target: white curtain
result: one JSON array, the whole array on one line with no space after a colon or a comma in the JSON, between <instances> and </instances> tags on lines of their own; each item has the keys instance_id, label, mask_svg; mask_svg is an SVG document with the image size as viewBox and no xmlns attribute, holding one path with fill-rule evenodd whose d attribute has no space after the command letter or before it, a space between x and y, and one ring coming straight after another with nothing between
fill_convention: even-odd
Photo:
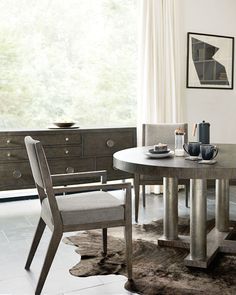
<instances>
[{"instance_id":1,"label":"white curtain","mask_svg":"<svg viewBox=\"0 0 236 295\"><path fill-rule=\"evenodd\" d=\"M139 67L138 114L137 131L138 145L141 145L142 129L141 127L143 123L174 123L182 121L181 102L180 63L180 54L178 40L179 40L178 29L178 7L175 0L139 0L139 18L140 22L139 33ZM147 192L151 192L160 193L162 187L158 186L147 188Z\"/></svg>"},{"instance_id":2,"label":"white curtain","mask_svg":"<svg viewBox=\"0 0 236 295\"><path fill-rule=\"evenodd\" d=\"M181 103L180 72L180 63L178 37L178 7L175 0L139 0L140 23L139 32L139 68L138 111L138 142L141 143L141 127L142 123L173 123L182 121Z\"/></svg>"}]
</instances>

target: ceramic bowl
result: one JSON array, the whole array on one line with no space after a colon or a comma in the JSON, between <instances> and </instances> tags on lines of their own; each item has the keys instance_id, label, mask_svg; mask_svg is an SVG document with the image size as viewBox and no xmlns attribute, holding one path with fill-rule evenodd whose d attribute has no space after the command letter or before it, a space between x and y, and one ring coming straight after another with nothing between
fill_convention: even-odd
<instances>
[{"instance_id":1,"label":"ceramic bowl","mask_svg":"<svg viewBox=\"0 0 236 295\"><path fill-rule=\"evenodd\" d=\"M68 128L73 126L74 125L76 124L73 122L54 122L53 124L60 128Z\"/></svg>"}]
</instances>

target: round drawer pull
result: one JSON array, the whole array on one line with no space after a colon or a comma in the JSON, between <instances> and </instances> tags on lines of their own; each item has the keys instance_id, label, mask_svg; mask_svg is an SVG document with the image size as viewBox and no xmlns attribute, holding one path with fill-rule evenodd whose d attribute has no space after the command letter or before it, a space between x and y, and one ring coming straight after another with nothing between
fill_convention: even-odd
<instances>
[{"instance_id":1,"label":"round drawer pull","mask_svg":"<svg viewBox=\"0 0 236 295\"><path fill-rule=\"evenodd\" d=\"M67 167L66 169L66 173L74 173L74 168L72 167Z\"/></svg>"},{"instance_id":2,"label":"round drawer pull","mask_svg":"<svg viewBox=\"0 0 236 295\"><path fill-rule=\"evenodd\" d=\"M66 136L65 141L68 142L69 140L68 136L67 138Z\"/></svg>"},{"instance_id":3,"label":"round drawer pull","mask_svg":"<svg viewBox=\"0 0 236 295\"><path fill-rule=\"evenodd\" d=\"M111 148L114 147L115 143L112 139L109 139L109 141L108 139L106 143L107 147Z\"/></svg>"},{"instance_id":4,"label":"round drawer pull","mask_svg":"<svg viewBox=\"0 0 236 295\"><path fill-rule=\"evenodd\" d=\"M11 153L9 151L7 154L8 159L9 158L11 157Z\"/></svg>"},{"instance_id":5,"label":"round drawer pull","mask_svg":"<svg viewBox=\"0 0 236 295\"><path fill-rule=\"evenodd\" d=\"M11 143L11 140L9 139L7 139L6 143L9 144Z\"/></svg>"},{"instance_id":6,"label":"round drawer pull","mask_svg":"<svg viewBox=\"0 0 236 295\"><path fill-rule=\"evenodd\" d=\"M14 170L13 173L13 177L17 179L21 178L22 174L20 170Z\"/></svg>"},{"instance_id":7,"label":"round drawer pull","mask_svg":"<svg viewBox=\"0 0 236 295\"><path fill-rule=\"evenodd\" d=\"M69 150L65 149L65 154L69 154Z\"/></svg>"}]
</instances>

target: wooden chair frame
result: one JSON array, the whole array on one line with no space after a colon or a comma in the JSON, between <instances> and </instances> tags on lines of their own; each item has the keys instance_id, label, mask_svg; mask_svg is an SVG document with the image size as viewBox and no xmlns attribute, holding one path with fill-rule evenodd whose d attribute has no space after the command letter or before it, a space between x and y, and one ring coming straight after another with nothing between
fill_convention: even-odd
<instances>
[{"instance_id":1,"label":"wooden chair frame","mask_svg":"<svg viewBox=\"0 0 236 295\"><path fill-rule=\"evenodd\" d=\"M131 199L131 183L107 184L106 181L106 170L98 171L51 175L44 152L43 148L40 142L32 139L31 137L27 136L25 140L26 147L28 154L33 175L41 204L44 198L48 198L53 221L53 224L47 224L41 215L40 217L32 243L25 266L25 270L29 270L31 264L46 226L48 225L52 233L51 239L48 248L36 288L35 293L37 295L41 293L43 287L52 263L63 234L63 233L73 231L96 229L102 229L103 241L103 254L107 255L107 228L119 226L124 226L125 230L128 282L131 283L132 279L132 232ZM102 190L104 191L120 189L121 190L125 190L124 213L124 219L118 220L93 223L75 224L63 224L62 219L55 195L66 193L76 193ZM101 184L95 184L66 186L71 179L81 181L81 179L90 177L101 177ZM56 187L53 184L59 180L62 185Z\"/></svg>"},{"instance_id":2,"label":"wooden chair frame","mask_svg":"<svg viewBox=\"0 0 236 295\"><path fill-rule=\"evenodd\" d=\"M138 222L139 205L140 197L140 185L142 185L142 195L143 207L147 206L146 205L146 197L145 186L148 185L160 185L164 184L162 179L157 177L156 179L148 179L148 177L142 178L142 174L137 174L134 174L134 180L135 202L135 222ZM188 130L188 126L187 123L183 123L179 124L177 123L175 124L143 124L142 127L142 146L143 146L147 145L146 140L146 130L147 126L159 126L172 125L176 128L180 125L184 125L185 130L187 135ZM186 186L185 187L185 203L186 207L189 207L188 202L189 191L190 189L189 180L181 179L180 179L178 184ZM174 145L174 129L173 131L173 142L165 142L165 143ZM188 136L185 137L185 142L189 141L188 140ZM158 140L158 133L157 136L156 140Z\"/></svg>"}]
</instances>

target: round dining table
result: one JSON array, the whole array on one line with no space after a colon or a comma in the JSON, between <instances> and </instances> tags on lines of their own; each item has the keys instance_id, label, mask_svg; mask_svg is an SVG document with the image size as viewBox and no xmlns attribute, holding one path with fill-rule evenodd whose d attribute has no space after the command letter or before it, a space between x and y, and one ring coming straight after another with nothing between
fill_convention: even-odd
<instances>
[{"instance_id":1,"label":"round dining table","mask_svg":"<svg viewBox=\"0 0 236 295\"><path fill-rule=\"evenodd\" d=\"M207 268L218 252L231 253L236 253L236 242L229 239L232 232L229 226L229 182L236 179L236 144L217 144L218 153L216 161L201 163L200 159L189 159L186 154L184 157L176 156L171 152L168 157L162 158L151 158L149 151L151 147L139 147L122 150L113 154L113 166L117 169L135 174L146 175L154 175L163 178L163 205L163 236L158 240L158 244L168 246L190 248L190 253L185 259L185 265L193 267ZM182 236L178 235L178 179L189 179L190 183L190 236ZM215 209L215 226L207 235L207 179L215 180L215 190L216 194Z\"/></svg>"}]
</instances>

